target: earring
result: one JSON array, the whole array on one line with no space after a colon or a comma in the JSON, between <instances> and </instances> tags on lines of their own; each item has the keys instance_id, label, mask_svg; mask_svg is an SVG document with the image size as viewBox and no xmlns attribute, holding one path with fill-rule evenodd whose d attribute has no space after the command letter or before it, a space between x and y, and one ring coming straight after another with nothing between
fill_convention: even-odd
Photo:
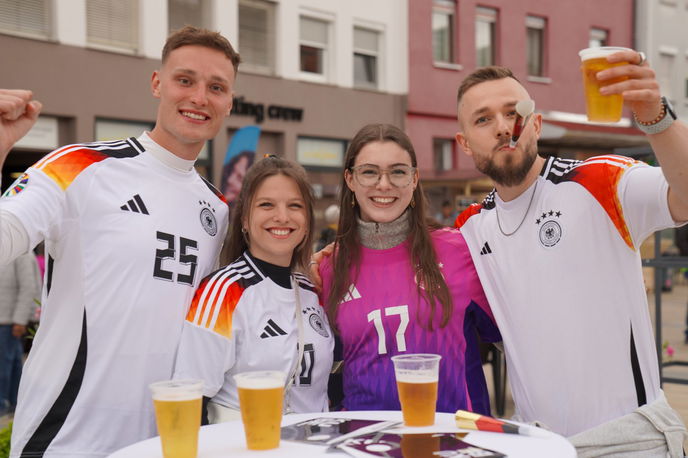
<instances>
[{"instance_id":1,"label":"earring","mask_svg":"<svg viewBox=\"0 0 688 458\"><path fill-rule=\"evenodd\" d=\"M352 194L351 207L354 208L356 204L355 195Z\"/></svg>"},{"instance_id":2,"label":"earring","mask_svg":"<svg viewBox=\"0 0 688 458\"><path fill-rule=\"evenodd\" d=\"M241 231L244 235L245 234L247 233L247 229L244 227L242 227Z\"/></svg>"},{"instance_id":3,"label":"earring","mask_svg":"<svg viewBox=\"0 0 688 458\"><path fill-rule=\"evenodd\" d=\"M409 205L411 208L415 208L416 203L415 202L415 198L413 195Z\"/></svg>"}]
</instances>

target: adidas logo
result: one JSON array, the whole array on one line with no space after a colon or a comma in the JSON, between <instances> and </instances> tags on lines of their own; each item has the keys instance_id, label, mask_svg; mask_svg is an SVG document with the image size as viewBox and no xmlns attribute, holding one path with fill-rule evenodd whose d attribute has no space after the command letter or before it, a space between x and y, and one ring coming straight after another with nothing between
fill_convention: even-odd
<instances>
[{"instance_id":1,"label":"adidas logo","mask_svg":"<svg viewBox=\"0 0 688 458\"><path fill-rule=\"evenodd\" d=\"M480 255L492 254L492 251L488 243L486 241L485 243L481 251L480 250Z\"/></svg>"},{"instance_id":2,"label":"adidas logo","mask_svg":"<svg viewBox=\"0 0 688 458\"><path fill-rule=\"evenodd\" d=\"M120 207L123 211L131 211L137 213L141 213L146 215L150 215L143 201L140 196L137 194L125 204Z\"/></svg>"},{"instance_id":3,"label":"adidas logo","mask_svg":"<svg viewBox=\"0 0 688 458\"><path fill-rule=\"evenodd\" d=\"M361 296L354 284L351 284L351 285L348 291L345 295L341 302L342 303L349 301L353 301L352 300L361 298Z\"/></svg>"},{"instance_id":4,"label":"adidas logo","mask_svg":"<svg viewBox=\"0 0 688 458\"><path fill-rule=\"evenodd\" d=\"M269 319L267 324L264 329L264 332L259 336L263 339L271 337L275 337L279 335L286 335L287 333L281 328L271 319Z\"/></svg>"}]
</instances>

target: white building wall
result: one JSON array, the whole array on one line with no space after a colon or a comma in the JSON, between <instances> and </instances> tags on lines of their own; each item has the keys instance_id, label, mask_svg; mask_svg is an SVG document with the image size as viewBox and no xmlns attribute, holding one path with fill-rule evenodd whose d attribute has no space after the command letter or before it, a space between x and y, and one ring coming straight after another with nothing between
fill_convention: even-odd
<instances>
[{"instance_id":1,"label":"white building wall","mask_svg":"<svg viewBox=\"0 0 688 458\"><path fill-rule=\"evenodd\" d=\"M323 83L343 87L353 87L353 26L360 26L380 32L379 55L379 91L405 95L408 91L408 47L407 0L275 0L276 51L275 76L289 79ZM301 14L330 22L330 29L326 77L321 78L299 72L299 23ZM139 48L137 54L149 58L158 59L168 33L168 15L167 0L139 0ZM62 44L77 46L87 46L86 33L86 0L52 0L55 20L55 39ZM219 31L241 50L238 44L238 0L206 0L211 11L209 27Z\"/></svg>"},{"instance_id":2,"label":"white building wall","mask_svg":"<svg viewBox=\"0 0 688 458\"><path fill-rule=\"evenodd\" d=\"M671 100L677 113L682 120L688 121L688 0L636 0L636 40L638 49L646 52L649 61L655 71L663 94Z\"/></svg>"},{"instance_id":3,"label":"white building wall","mask_svg":"<svg viewBox=\"0 0 688 458\"><path fill-rule=\"evenodd\" d=\"M57 0L53 0L52 6L54 26L54 38L60 43L67 45L78 46L82 47L86 45L86 0L63 0L59 2Z\"/></svg>"},{"instance_id":4,"label":"white building wall","mask_svg":"<svg viewBox=\"0 0 688 458\"><path fill-rule=\"evenodd\" d=\"M139 23L139 54L143 56L152 58L159 59L168 33L168 4L166 0L139 0L139 10L140 14Z\"/></svg>"}]
</instances>

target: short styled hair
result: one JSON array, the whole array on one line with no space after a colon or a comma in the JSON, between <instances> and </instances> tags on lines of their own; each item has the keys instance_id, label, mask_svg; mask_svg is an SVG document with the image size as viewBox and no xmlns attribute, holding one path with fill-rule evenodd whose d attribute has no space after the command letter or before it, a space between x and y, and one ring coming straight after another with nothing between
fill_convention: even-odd
<instances>
[{"instance_id":1,"label":"short styled hair","mask_svg":"<svg viewBox=\"0 0 688 458\"><path fill-rule=\"evenodd\" d=\"M512 71L508 68L499 66L488 66L479 68L467 76L460 85L457 94L457 107L460 103L462 98L467 91L474 86L484 82L508 78L512 78L517 81L519 81L514 75Z\"/></svg>"},{"instance_id":2,"label":"short styled hair","mask_svg":"<svg viewBox=\"0 0 688 458\"><path fill-rule=\"evenodd\" d=\"M162 52L162 62L165 63L170 53L174 50L184 46L195 45L217 50L225 54L232 63L236 74L241 60L239 53L236 52L228 40L218 32L191 26L186 26L169 34Z\"/></svg>"}]
</instances>

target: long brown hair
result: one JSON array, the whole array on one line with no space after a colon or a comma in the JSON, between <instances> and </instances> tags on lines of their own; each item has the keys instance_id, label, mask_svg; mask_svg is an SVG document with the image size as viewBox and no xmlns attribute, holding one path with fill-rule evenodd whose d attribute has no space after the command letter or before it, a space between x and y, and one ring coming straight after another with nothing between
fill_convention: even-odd
<instances>
[{"instance_id":1,"label":"long brown hair","mask_svg":"<svg viewBox=\"0 0 688 458\"><path fill-rule=\"evenodd\" d=\"M302 166L294 162L274 155L271 155L251 165L244 178L239 196L234 203L231 216L227 243L224 248L222 258L225 264L233 261L249 248L250 242L247 234L242 233L244 219L249 218L253 200L258 189L265 179L279 174L291 178L297 184L306 207L306 219L308 223L303 241L294 250L290 265L291 269L307 273L307 268L312 252L314 217L314 197L305 172Z\"/></svg>"},{"instance_id":2,"label":"long brown hair","mask_svg":"<svg viewBox=\"0 0 688 458\"><path fill-rule=\"evenodd\" d=\"M426 218L427 203L420 181L413 193L414 206L408 206L410 229L409 233L408 254L416 274L418 298L424 296L430 305L430 310L427 316L427 325L432 331L436 305L439 301L442 308L442 319L439 327L444 327L450 319L453 307L451 295L438 266L436 253L431 241L430 231L440 229L440 225ZM343 172L340 187L340 214L333 258L333 282L330 289L327 304L331 327L336 327L336 317L339 304L344 297L352 281L350 270L351 266L354 279L358 275L361 259L360 241L357 226L358 206L353 207L354 193L348 188ZM360 151L365 145L375 142L393 142L409 153L413 167L417 167L417 158L411 141L403 131L393 125L385 124L369 124L360 129L349 144L344 162L345 170L351 170Z\"/></svg>"}]
</instances>

